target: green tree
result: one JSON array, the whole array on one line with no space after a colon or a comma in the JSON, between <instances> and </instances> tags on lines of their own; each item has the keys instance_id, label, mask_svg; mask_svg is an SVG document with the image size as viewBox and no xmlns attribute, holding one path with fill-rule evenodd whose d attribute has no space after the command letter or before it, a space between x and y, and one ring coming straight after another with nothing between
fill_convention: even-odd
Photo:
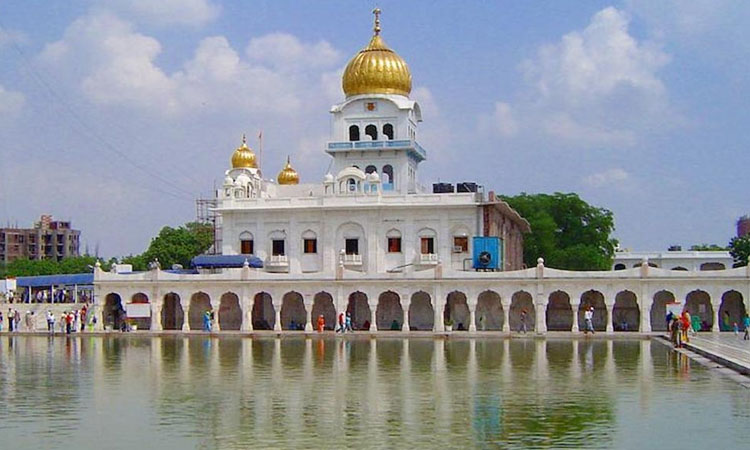
<instances>
[{"instance_id":1,"label":"green tree","mask_svg":"<svg viewBox=\"0 0 750 450\"><path fill-rule=\"evenodd\" d=\"M547 266L561 269L576 270L610 270L617 241L610 236L614 229L614 220L612 212L606 209L590 205L574 193L534 194L522 193L516 196L502 196L503 199L531 224L531 232L524 235L524 260L527 266L534 267L538 257L543 257Z\"/></svg>"},{"instance_id":2,"label":"green tree","mask_svg":"<svg viewBox=\"0 0 750 450\"><path fill-rule=\"evenodd\" d=\"M710 244L702 243L704 244L699 244L693 245L688 249L691 251L725 251L729 249L730 248L720 246L716 244Z\"/></svg>"},{"instance_id":3,"label":"green tree","mask_svg":"<svg viewBox=\"0 0 750 450\"><path fill-rule=\"evenodd\" d=\"M732 238L729 243L729 251L734 260L734 267L742 267L748 265L748 259L750 256L750 235L744 235L746 236Z\"/></svg>"},{"instance_id":4,"label":"green tree","mask_svg":"<svg viewBox=\"0 0 750 450\"><path fill-rule=\"evenodd\" d=\"M193 222L177 228L167 227L162 228L158 236L152 239L148 249L140 257L139 264L147 264L158 258L161 267L166 269L175 264L180 264L184 267L189 267L192 258L207 251L213 243L213 229L210 225Z\"/></svg>"}]
</instances>

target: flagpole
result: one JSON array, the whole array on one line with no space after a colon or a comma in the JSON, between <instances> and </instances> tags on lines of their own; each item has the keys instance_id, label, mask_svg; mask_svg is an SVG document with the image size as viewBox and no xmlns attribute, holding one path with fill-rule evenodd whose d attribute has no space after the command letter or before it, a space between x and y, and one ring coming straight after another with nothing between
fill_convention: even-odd
<instances>
[{"instance_id":1,"label":"flagpole","mask_svg":"<svg viewBox=\"0 0 750 450\"><path fill-rule=\"evenodd\" d=\"M263 149L262 142L262 129L259 133L258 137L259 143L259 165L258 163L259 170L262 175L262 153Z\"/></svg>"}]
</instances>

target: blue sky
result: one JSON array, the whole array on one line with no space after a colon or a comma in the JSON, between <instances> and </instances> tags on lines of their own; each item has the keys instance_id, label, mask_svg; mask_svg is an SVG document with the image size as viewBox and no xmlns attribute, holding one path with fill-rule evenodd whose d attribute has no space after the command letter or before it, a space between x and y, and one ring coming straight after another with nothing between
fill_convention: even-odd
<instances>
[{"instance_id":1,"label":"blue sky","mask_svg":"<svg viewBox=\"0 0 750 450\"><path fill-rule=\"evenodd\" d=\"M618 2L586 1L487 2L381 1L383 37L411 66L414 88L411 96L421 102L424 116L419 138L430 154L420 171L421 182L474 180L499 193L575 191L589 202L615 212L616 236L625 248L662 251L672 244L725 243L733 236L736 217L749 212L746 194L748 183L742 169L748 166L750 73L750 3L725 0L630 0ZM340 75L349 58L366 44L371 34L373 2L341 1L100 0L0 2L0 221L28 225L44 212L73 221L92 251L98 244L102 257L141 252L162 225L178 225L195 218L194 197L211 195L243 133L264 135L263 173L275 176L288 154L305 182L319 182L330 162L322 149L329 132L329 106L341 100Z\"/></svg>"}]
</instances>

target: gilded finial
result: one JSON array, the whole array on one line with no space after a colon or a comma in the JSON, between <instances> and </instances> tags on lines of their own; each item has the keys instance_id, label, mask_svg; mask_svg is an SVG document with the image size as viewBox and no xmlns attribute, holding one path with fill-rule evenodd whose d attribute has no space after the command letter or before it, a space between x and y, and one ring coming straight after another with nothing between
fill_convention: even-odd
<instances>
[{"instance_id":1,"label":"gilded finial","mask_svg":"<svg viewBox=\"0 0 750 450\"><path fill-rule=\"evenodd\" d=\"M242 142L243 146L246 146L246 135L247 134L243 133L242 138Z\"/></svg>"},{"instance_id":2,"label":"gilded finial","mask_svg":"<svg viewBox=\"0 0 750 450\"><path fill-rule=\"evenodd\" d=\"M380 17L381 10L380 9L376 7L372 12L373 13L375 17L374 26L374 34L378 36L381 30L380 23L379 15Z\"/></svg>"}]
</instances>

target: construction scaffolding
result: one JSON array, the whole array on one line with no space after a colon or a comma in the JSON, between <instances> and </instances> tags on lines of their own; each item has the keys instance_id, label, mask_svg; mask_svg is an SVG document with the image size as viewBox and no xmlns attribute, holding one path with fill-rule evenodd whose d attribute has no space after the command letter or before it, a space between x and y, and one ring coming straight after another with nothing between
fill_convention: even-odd
<instances>
[{"instance_id":1,"label":"construction scaffolding","mask_svg":"<svg viewBox=\"0 0 750 450\"><path fill-rule=\"evenodd\" d=\"M205 253L210 254L221 254L222 243L221 218L216 212L217 202L216 198L210 199L198 198L196 201L196 221L203 224L208 224L212 226L213 230L214 242L211 248Z\"/></svg>"}]
</instances>

